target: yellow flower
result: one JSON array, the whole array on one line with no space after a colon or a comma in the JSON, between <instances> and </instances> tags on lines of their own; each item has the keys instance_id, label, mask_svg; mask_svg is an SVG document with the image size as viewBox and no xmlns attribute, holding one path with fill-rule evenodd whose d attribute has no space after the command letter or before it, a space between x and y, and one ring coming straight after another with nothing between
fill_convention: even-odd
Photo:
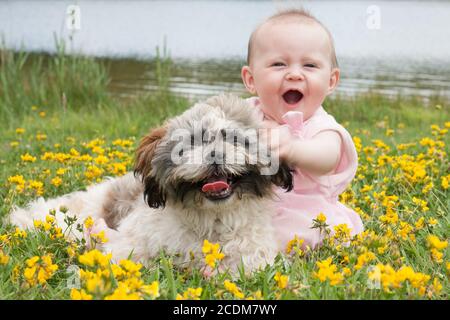
<instances>
[{"instance_id":1,"label":"yellow flower","mask_svg":"<svg viewBox=\"0 0 450 320\"><path fill-rule=\"evenodd\" d=\"M360 269L369 262L370 262L376 259L376 257L374 253L369 251L366 252L358 256L357 263L354 268L356 269L354 270L358 270Z\"/></svg>"},{"instance_id":2,"label":"yellow flower","mask_svg":"<svg viewBox=\"0 0 450 320\"><path fill-rule=\"evenodd\" d=\"M123 163L112 163L108 168L108 170L112 173L116 175L123 175L127 172L127 168L125 164Z\"/></svg>"},{"instance_id":3,"label":"yellow flower","mask_svg":"<svg viewBox=\"0 0 450 320\"><path fill-rule=\"evenodd\" d=\"M16 130L15 130L17 134L22 134L26 131L25 130L24 128L16 128Z\"/></svg>"},{"instance_id":4,"label":"yellow flower","mask_svg":"<svg viewBox=\"0 0 450 320\"><path fill-rule=\"evenodd\" d=\"M321 212L316 218L317 221L321 223L325 223L327 219L327 217Z\"/></svg>"},{"instance_id":5,"label":"yellow flower","mask_svg":"<svg viewBox=\"0 0 450 320\"><path fill-rule=\"evenodd\" d=\"M283 276L280 272L276 272L274 279L277 283L278 288L283 289L287 287L288 283L288 276L284 275Z\"/></svg>"},{"instance_id":6,"label":"yellow flower","mask_svg":"<svg viewBox=\"0 0 450 320\"><path fill-rule=\"evenodd\" d=\"M240 289L237 285L227 280L224 281L224 286L226 290L233 294L235 297L240 299L244 298L244 295Z\"/></svg>"},{"instance_id":7,"label":"yellow flower","mask_svg":"<svg viewBox=\"0 0 450 320\"><path fill-rule=\"evenodd\" d=\"M26 264L28 267L32 267L36 265L35 264L39 261L40 257L39 256L35 256L26 260Z\"/></svg>"},{"instance_id":8,"label":"yellow flower","mask_svg":"<svg viewBox=\"0 0 450 320\"><path fill-rule=\"evenodd\" d=\"M92 300L93 298L93 296L89 294L86 293L84 289L79 290L74 288L73 288L70 295L72 300Z\"/></svg>"},{"instance_id":9,"label":"yellow flower","mask_svg":"<svg viewBox=\"0 0 450 320\"><path fill-rule=\"evenodd\" d=\"M438 278L434 278L433 281L433 285L432 285L434 293L437 294L439 294L441 291L443 287Z\"/></svg>"},{"instance_id":10,"label":"yellow flower","mask_svg":"<svg viewBox=\"0 0 450 320\"><path fill-rule=\"evenodd\" d=\"M84 221L84 225L85 229L89 229L92 228L92 227L94 223L93 218L90 216L88 216Z\"/></svg>"},{"instance_id":11,"label":"yellow flower","mask_svg":"<svg viewBox=\"0 0 450 320\"><path fill-rule=\"evenodd\" d=\"M449 187L449 179L450 181L449 177L450 175L446 176L441 177L441 185L444 190L447 190Z\"/></svg>"},{"instance_id":12,"label":"yellow flower","mask_svg":"<svg viewBox=\"0 0 450 320\"><path fill-rule=\"evenodd\" d=\"M54 177L56 178L51 179L51 184L57 187L61 185L62 183L62 179L58 177Z\"/></svg>"},{"instance_id":13,"label":"yellow flower","mask_svg":"<svg viewBox=\"0 0 450 320\"><path fill-rule=\"evenodd\" d=\"M218 243L214 244L205 239L203 243L202 251L205 255L205 263L211 267L213 269L216 265L217 260L222 260L225 256L223 253L219 252L220 248L219 244Z\"/></svg>"},{"instance_id":14,"label":"yellow flower","mask_svg":"<svg viewBox=\"0 0 450 320\"><path fill-rule=\"evenodd\" d=\"M115 146L120 146L126 148L124 147L129 147L133 145L133 141L124 139L117 139L112 142L112 144Z\"/></svg>"},{"instance_id":15,"label":"yellow flower","mask_svg":"<svg viewBox=\"0 0 450 320\"><path fill-rule=\"evenodd\" d=\"M39 141L43 141L47 139L47 135L45 134L38 133L37 135L36 133L36 139Z\"/></svg>"},{"instance_id":16,"label":"yellow flower","mask_svg":"<svg viewBox=\"0 0 450 320\"><path fill-rule=\"evenodd\" d=\"M303 246L304 240L299 238L298 237L296 234L293 239L289 241L286 247L286 253L289 254L293 251L294 251L300 255L303 255L302 244Z\"/></svg>"},{"instance_id":17,"label":"yellow flower","mask_svg":"<svg viewBox=\"0 0 450 320\"><path fill-rule=\"evenodd\" d=\"M434 261L436 261L438 263L442 263L443 261L443 253L436 249L437 248L433 248L429 251L431 251L431 255Z\"/></svg>"},{"instance_id":18,"label":"yellow flower","mask_svg":"<svg viewBox=\"0 0 450 320\"><path fill-rule=\"evenodd\" d=\"M141 287L142 292L147 295L148 295L154 299L160 296L159 289L159 283L158 281L154 281L149 285L145 285Z\"/></svg>"},{"instance_id":19,"label":"yellow flower","mask_svg":"<svg viewBox=\"0 0 450 320\"><path fill-rule=\"evenodd\" d=\"M94 249L79 256L78 259L81 264L91 267L98 265L103 268L105 268L108 266L112 256L109 254L105 255L96 249Z\"/></svg>"},{"instance_id":20,"label":"yellow flower","mask_svg":"<svg viewBox=\"0 0 450 320\"><path fill-rule=\"evenodd\" d=\"M8 182L16 185L16 192L17 190L20 194L21 193L24 191L25 187L25 180L22 175L17 175L9 177L8 178Z\"/></svg>"},{"instance_id":21,"label":"yellow flower","mask_svg":"<svg viewBox=\"0 0 450 320\"><path fill-rule=\"evenodd\" d=\"M9 256L5 255L1 249L0 250L0 265L4 265L8 264L9 260Z\"/></svg>"},{"instance_id":22,"label":"yellow flower","mask_svg":"<svg viewBox=\"0 0 450 320\"><path fill-rule=\"evenodd\" d=\"M200 287L196 288L188 288L182 295L178 294L177 295L176 300L200 300L200 297L203 289Z\"/></svg>"},{"instance_id":23,"label":"yellow flower","mask_svg":"<svg viewBox=\"0 0 450 320\"><path fill-rule=\"evenodd\" d=\"M28 153L27 153L23 155L21 155L21 160L24 162L34 162L36 161L36 157L33 156Z\"/></svg>"},{"instance_id":24,"label":"yellow flower","mask_svg":"<svg viewBox=\"0 0 450 320\"><path fill-rule=\"evenodd\" d=\"M346 242L350 241L350 235L351 229L348 228L347 224L343 223L345 224L340 224L333 227L335 233L333 237L333 238L339 242Z\"/></svg>"},{"instance_id":25,"label":"yellow flower","mask_svg":"<svg viewBox=\"0 0 450 320\"><path fill-rule=\"evenodd\" d=\"M88 167L84 174L86 178L91 179L97 178L97 177L101 176L104 172L104 170L99 168L95 166L88 166Z\"/></svg>"},{"instance_id":26,"label":"yellow flower","mask_svg":"<svg viewBox=\"0 0 450 320\"><path fill-rule=\"evenodd\" d=\"M27 235L26 231L22 230L17 227L16 227L15 231L13 235L16 238L26 238L27 236Z\"/></svg>"},{"instance_id":27,"label":"yellow flower","mask_svg":"<svg viewBox=\"0 0 450 320\"><path fill-rule=\"evenodd\" d=\"M90 234L91 238L97 243L104 243L108 242L108 238L106 238L104 229L98 233L95 234L93 233Z\"/></svg>"},{"instance_id":28,"label":"yellow flower","mask_svg":"<svg viewBox=\"0 0 450 320\"><path fill-rule=\"evenodd\" d=\"M29 286L34 286L38 284L42 285L46 284L48 279L51 278L58 269L58 266L52 262L52 259L50 255L45 255L41 257L35 256L26 260L27 267L24 271L24 277L26 281Z\"/></svg>"},{"instance_id":29,"label":"yellow flower","mask_svg":"<svg viewBox=\"0 0 450 320\"><path fill-rule=\"evenodd\" d=\"M350 268L346 267L345 266L342 270L344 275L346 276L350 276L352 273Z\"/></svg>"},{"instance_id":30,"label":"yellow flower","mask_svg":"<svg viewBox=\"0 0 450 320\"><path fill-rule=\"evenodd\" d=\"M44 111L40 111L42 112L39 112L39 116L42 118L43 118L47 115L46 114Z\"/></svg>"},{"instance_id":31,"label":"yellow flower","mask_svg":"<svg viewBox=\"0 0 450 320\"><path fill-rule=\"evenodd\" d=\"M337 272L336 273L337 267L336 265L331 263L333 258L329 257L328 259L316 262L317 267L318 266L319 270L316 272L314 272L314 276L320 280L322 282L329 280L331 285L333 286L342 283L343 279L343 275L341 273Z\"/></svg>"},{"instance_id":32,"label":"yellow flower","mask_svg":"<svg viewBox=\"0 0 450 320\"><path fill-rule=\"evenodd\" d=\"M94 162L99 165L106 164L109 162L109 158L105 156L101 155L100 155L95 158L94 157Z\"/></svg>"},{"instance_id":33,"label":"yellow flower","mask_svg":"<svg viewBox=\"0 0 450 320\"><path fill-rule=\"evenodd\" d=\"M428 241L429 246L438 250L442 250L448 247L448 241L441 241L437 236L429 234L427 238L427 243Z\"/></svg>"},{"instance_id":34,"label":"yellow flower","mask_svg":"<svg viewBox=\"0 0 450 320\"><path fill-rule=\"evenodd\" d=\"M43 186L43 182L34 180L29 180L28 183L28 188L33 190L35 191L37 195L42 195L44 191Z\"/></svg>"},{"instance_id":35,"label":"yellow flower","mask_svg":"<svg viewBox=\"0 0 450 320\"><path fill-rule=\"evenodd\" d=\"M105 300L141 300L142 298L140 294L129 289L127 285L123 283L119 283L118 287L115 290L111 295L105 297Z\"/></svg>"},{"instance_id":36,"label":"yellow flower","mask_svg":"<svg viewBox=\"0 0 450 320\"><path fill-rule=\"evenodd\" d=\"M60 168L56 170L56 174L60 176L65 174L65 172L69 169L65 168Z\"/></svg>"}]
</instances>

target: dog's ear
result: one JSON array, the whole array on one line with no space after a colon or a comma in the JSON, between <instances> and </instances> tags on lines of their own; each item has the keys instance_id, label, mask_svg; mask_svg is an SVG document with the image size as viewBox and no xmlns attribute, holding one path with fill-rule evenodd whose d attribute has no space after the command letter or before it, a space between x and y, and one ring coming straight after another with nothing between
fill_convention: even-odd
<instances>
[{"instance_id":1,"label":"dog's ear","mask_svg":"<svg viewBox=\"0 0 450 320\"><path fill-rule=\"evenodd\" d=\"M134 168L134 176L140 175L144 184L144 196L150 207L157 208L165 205L165 195L156 179L150 175L152 169L151 165L155 152L155 151L161 140L165 135L167 131L165 127L160 127L150 131L150 133L142 138L136 152Z\"/></svg>"},{"instance_id":2,"label":"dog's ear","mask_svg":"<svg viewBox=\"0 0 450 320\"><path fill-rule=\"evenodd\" d=\"M136 152L134 167L134 174L136 175L140 174L143 178L143 179L149 175L151 171L151 163L153 159L155 152L156 148L164 135L166 134L166 127L159 127L150 131L150 133L142 138Z\"/></svg>"},{"instance_id":3,"label":"dog's ear","mask_svg":"<svg viewBox=\"0 0 450 320\"><path fill-rule=\"evenodd\" d=\"M158 208L162 206L163 207L165 206L166 198L165 192L162 189L160 185L152 176L149 176L143 179L144 187L144 198L148 205L152 208Z\"/></svg>"},{"instance_id":4,"label":"dog's ear","mask_svg":"<svg viewBox=\"0 0 450 320\"><path fill-rule=\"evenodd\" d=\"M277 172L275 175L272 175L272 183L284 189L288 192L292 190L293 188L293 178L292 171L293 171L287 164L281 163Z\"/></svg>"}]
</instances>

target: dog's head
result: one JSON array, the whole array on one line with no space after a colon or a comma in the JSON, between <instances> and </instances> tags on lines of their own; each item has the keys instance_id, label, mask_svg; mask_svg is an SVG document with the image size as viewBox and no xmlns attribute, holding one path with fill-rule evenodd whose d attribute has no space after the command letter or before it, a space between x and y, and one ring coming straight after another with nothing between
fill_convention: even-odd
<instances>
[{"instance_id":1,"label":"dog's head","mask_svg":"<svg viewBox=\"0 0 450 320\"><path fill-rule=\"evenodd\" d=\"M266 147L258 136L258 121L254 109L247 105L246 101L230 95L220 95L196 104L179 116L168 121L163 127L155 129L142 139L136 153L135 174L141 177L145 187L144 195L147 202L153 208L164 206L166 202L179 203L185 206L201 208L226 205L237 199L266 197L272 195L274 185L284 188L289 192L292 188L292 174L287 165L279 163L267 157Z\"/></svg>"}]
</instances>

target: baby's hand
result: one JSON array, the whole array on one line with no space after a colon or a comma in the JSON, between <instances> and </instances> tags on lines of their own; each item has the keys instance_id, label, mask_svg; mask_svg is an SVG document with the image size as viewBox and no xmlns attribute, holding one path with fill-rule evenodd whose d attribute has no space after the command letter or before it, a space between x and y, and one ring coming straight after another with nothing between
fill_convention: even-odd
<instances>
[{"instance_id":1,"label":"baby's hand","mask_svg":"<svg viewBox=\"0 0 450 320\"><path fill-rule=\"evenodd\" d=\"M266 120L263 123L264 128L261 133L261 137L270 148L271 152L278 156L282 161L293 162L291 161L292 147L293 147L292 142L295 138L292 134L290 128L286 125L280 125L274 121Z\"/></svg>"}]
</instances>

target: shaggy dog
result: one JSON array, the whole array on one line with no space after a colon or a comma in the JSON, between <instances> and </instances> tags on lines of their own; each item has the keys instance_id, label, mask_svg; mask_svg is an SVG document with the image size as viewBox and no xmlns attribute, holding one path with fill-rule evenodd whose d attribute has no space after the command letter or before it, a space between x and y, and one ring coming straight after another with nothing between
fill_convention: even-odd
<instances>
[{"instance_id":1,"label":"shaggy dog","mask_svg":"<svg viewBox=\"0 0 450 320\"><path fill-rule=\"evenodd\" d=\"M16 208L9 217L11 223L24 228L32 228L34 219L43 220L50 209L56 210L56 222L64 229L64 214L58 210L63 206L68 209L68 215L76 215L80 224L89 216L115 231L108 233L109 240L101 249L107 252L111 252L115 260L129 257L144 264L149 258L158 256L160 249L175 255L174 263L188 263L192 254L201 258L203 239L219 243L225 256L220 266L236 271L238 265L242 262L246 271L251 271L272 262L278 251L271 224L273 212L270 205L274 195L273 189L277 186L288 190L292 189L292 177L289 168L283 164L272 174L261 174L272 164L254 153L262 144L261 139L253 139L244 133L258 128L258 122L254 110L247 105L246 101L230 95L220 95L196 104L182 114L166 122L162 127L155 129L142 139L137 149L134 172L88 187L86 191L80 191L45 201L41 198L31 203L26 209ZM84 236L74 231L72 236Z\"/></svg>"}]
</instances>

